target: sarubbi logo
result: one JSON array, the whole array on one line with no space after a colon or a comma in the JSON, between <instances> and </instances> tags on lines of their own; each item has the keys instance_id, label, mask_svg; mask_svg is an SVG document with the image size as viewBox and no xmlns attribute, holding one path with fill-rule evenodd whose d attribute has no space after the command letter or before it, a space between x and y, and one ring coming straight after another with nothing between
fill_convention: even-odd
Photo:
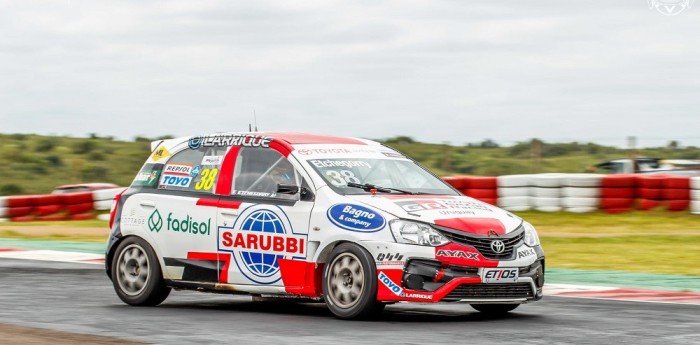
<instances>
[{"instance_id":1,"label":"sarubbi logo","mask_svg":"<svg viewBox=\"0 0 700 345\"><path fill-rule=\"evenodd\" d=\"M682 12L686 9L691 7L693 3L693 0L648 0L649 5L650 9L655 9L662 14L669 16L673 16L678 14Z\"/></svg>"}]
</instances>

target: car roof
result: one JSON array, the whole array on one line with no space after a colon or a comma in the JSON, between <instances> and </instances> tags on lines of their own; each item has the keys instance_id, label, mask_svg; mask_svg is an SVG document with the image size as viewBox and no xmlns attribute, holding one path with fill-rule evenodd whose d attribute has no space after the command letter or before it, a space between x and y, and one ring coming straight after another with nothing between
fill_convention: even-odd
<instances>
[{"instance_id":1,"label":"car roof","mask_svg":"<svg viewBox=\"0 0 700 345\"><path fill-rule=\"evenodd\" d=\"M325 144L366 145L383 145L380 143L372 140L349 137L323 135L306 133L290 132L219 132L215 133L210 133L202 136L235 135L251 135L267 137L272 137L275 141L279 141L292 146L310 144ZM159 140L151 142L151 151L155 150L159 144L163 143L168 146L181 143L188 140L194 136L187 136L178 138L163 140Z\"/></svg>"}]
</instances>

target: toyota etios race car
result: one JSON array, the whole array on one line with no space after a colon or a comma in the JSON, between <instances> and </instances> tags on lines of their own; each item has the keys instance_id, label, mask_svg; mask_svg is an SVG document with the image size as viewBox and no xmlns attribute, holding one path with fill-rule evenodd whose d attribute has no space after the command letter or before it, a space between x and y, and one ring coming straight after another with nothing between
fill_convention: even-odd
<instances>
[{"instance_id":1,"label":"toyota etios race car","mask_svg":"<svg viewBox=\"0 0 700 345\"><path fill-rule=\"evenodd\" d=\"M167 297L172 288L269 297L280 296L324 300L331 312L341 318L357 318L381 311L386 304L398 302L465 302L481 312L504 314L520 304L541 299L544 280L544 254L534 227L508 211L466 197L401 153L376 142L358 139L286 133L228 133L153 142L151 154L126 192L117 196L110 223L111 230L106 257L106 268L118 296L130 305L157 305Z\"/></svg>"}]
</instances>

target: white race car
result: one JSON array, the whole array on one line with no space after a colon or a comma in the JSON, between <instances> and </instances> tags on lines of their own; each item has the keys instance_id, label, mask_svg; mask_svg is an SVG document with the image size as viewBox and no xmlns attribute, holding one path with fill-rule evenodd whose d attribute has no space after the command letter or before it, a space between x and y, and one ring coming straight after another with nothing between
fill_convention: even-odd
<instances>
[{"instance_id":1,"label":"white race car","mask_svg":"<svg viewBox=\"0 0 700 345\"><path fill-rule=\"evenodd\" d=\"M509 212L465 196L403 154L372 140L290 133L225 133L152 142L152 152L128 189L116 197L110 220L111 233L106 254L106 270L120 299L131 305L159 305L173 288L268 297L287 297L324 301L335 316L346 319L364 317L381 311L386 304L401 302L464 302L484 313L506 313L520 304L541 299L544 280L544 254L534 227Z\"/></svg>"}]
</instances>

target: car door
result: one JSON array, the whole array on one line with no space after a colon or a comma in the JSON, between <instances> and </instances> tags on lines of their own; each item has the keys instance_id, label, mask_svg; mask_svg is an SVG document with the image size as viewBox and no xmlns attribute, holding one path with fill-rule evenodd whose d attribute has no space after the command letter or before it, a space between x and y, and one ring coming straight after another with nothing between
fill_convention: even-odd
<instances>
[{"instance_id":1,"label":"car door","mask_svg":"<svg viewBox=\"0 0 700 345\"><path fill-rule=\"evenodd\" d=\"M179 147L184 147L175 153L164 165L160 174L155 192L138 194L132 197L139 199L135 201L146 215L146 229L154 239L165 264L163 271L165 279L196 282L217 282L219 277L218 262L216 254L217 212L215 205L219 197L213 193L219 174L221 161L226 149L221 147L200 147L194 150L184 143Z\"/></svg>"},{"instance_id":2,"label":"car door","mask_svg":"<svg viewBox=\"0 0 700 345\"><path fill-rule=\"evenodd\" d=\"M219 211L227 224L219 227L218 249L220 254L220 266L227 266L227 282L232 284L249 285L284 286L282 267L286 262L306 261L308 255L308 242L309 220L314 201L300 197L299 189L303 186L308 186L304 177L284 155L274 149L266 148L242 147L237 149L230 190L225 196L221 196Z\"/></svg>"}]
</instances>

